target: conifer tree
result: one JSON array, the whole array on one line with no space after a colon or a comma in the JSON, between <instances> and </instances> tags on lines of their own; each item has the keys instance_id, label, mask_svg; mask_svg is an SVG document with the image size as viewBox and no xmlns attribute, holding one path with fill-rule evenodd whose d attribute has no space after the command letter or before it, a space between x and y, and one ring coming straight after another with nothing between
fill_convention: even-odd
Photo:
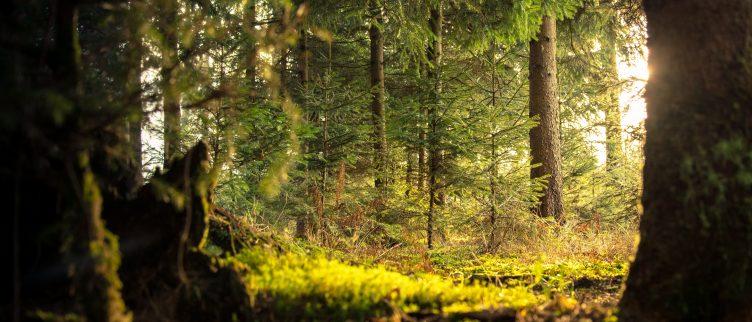
<instances>
[{"instance_id":1,"label":"conifer tree","mask_svg":"<svg viewBox=\"0 0 752 322\"><path fill-rule=\"evenodd\" d=\"M374 185L377 189L381 190L385 189L387 182L386 176L387 144L386 134L385 101L384 58L384 35L382 30L384 21L383 12L383 8L379 0L373 0L369 2L369 13L372 19L369 29L370 51L370 65L369 69L370 75L371 96L372 96L371 108L373 129L374 133L373 138Z\"/></svg>"},{"instance_id":2,"label":"conifer tree","mask_svg":"<svg viewBox=\"0 0 752 322\"><path fill-rule=\"evenodd\" d=\"M544 179L546 183L535 212L541 217L554 217L557 221L562 219L563 211L561 159L559 100L557 78L556 49L556 17L549 14L544 16L536 39L530 42L529 80L530 96L530 117L538 120L539 124L530 130L531 179Z\"/></svg>"}]
</instances>

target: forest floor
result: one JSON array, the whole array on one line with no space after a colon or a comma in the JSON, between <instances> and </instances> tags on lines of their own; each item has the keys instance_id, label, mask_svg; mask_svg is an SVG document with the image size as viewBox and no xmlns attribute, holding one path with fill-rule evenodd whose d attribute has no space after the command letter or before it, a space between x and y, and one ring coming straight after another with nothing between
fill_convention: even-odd
<instances>
[{"instance_id":1,"label":"forest floor","mask_svg":"<svg viewBox=\"0 0 752 322\"><path fill-rule=\"evenodd\" d=\"M446 248L428 252L419 248L388 247L383 253L366 258L356 254L319 247L300 241L275 241L275 245L263 243L241 250L236 255L224 257L223 262L241 271L252 299L255 314L267 320L358 320L393 321L479 320L484 321L613 321L616 307L628 267L627 260L614 260L588 256L575 256L552 259L541 255L527 254L523 257L486 254L482 255Z\"/></svg>"}]
</instances>

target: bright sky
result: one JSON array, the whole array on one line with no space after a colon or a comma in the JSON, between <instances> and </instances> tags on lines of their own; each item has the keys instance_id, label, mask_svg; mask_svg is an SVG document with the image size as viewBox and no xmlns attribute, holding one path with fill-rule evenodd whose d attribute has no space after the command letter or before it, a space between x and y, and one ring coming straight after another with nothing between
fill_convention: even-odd
<instances>
[{"instance_id":1,"label":"bright sky","mask_svg":"<svg viewBox=\"0 0 752 322\"><path fill-rule=\"evenodd\" d=\"M646 119L645 101L642 96L647 79L649 75L648 67L646 57L640 57L630 62L622 61L618 63L618 71L620 79L625 80L631 80L624 88L620 96L620 105L623 111L622 126L625 127L638 125Z\"/></svg>"},{"instance_id":2,"label":"bright sky","mask_svg":"<svg viewBox=\"0 0 752 322\"><path fill-rule=\"evenodd\" d=\"M618 72L620 80L625 81L622 91L619 98L622 115L622 129L625 130L629 127L639 126L646 118L646 105L643 96L644 90L649 74L646 53L640 57L636 57L632 60L628 61L621 59L618 64ZM605 128L597 131L595 135L589 136L588 140L595 145L598 160L600 164L604 164L606 159L605 142Z\"/></svg>"}]
</instances>

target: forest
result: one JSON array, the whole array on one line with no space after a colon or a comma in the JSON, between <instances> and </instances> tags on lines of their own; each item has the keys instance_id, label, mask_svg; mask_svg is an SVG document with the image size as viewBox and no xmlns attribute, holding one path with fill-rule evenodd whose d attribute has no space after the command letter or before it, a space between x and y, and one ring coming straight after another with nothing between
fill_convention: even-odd
<instances>
[{"instance_id":1,"label":"forest","mask_svg":"<svg viewBox=\"0 0 752 322\"><path fill-rule=\"evenodd\" d=\"M0 142L6 157L0 157L0 195L6 210L4 257L10 267L0 305L0 320L14 321L752 321L752 0L5 0L0 5Z\"/></svg>"}]
</instances>

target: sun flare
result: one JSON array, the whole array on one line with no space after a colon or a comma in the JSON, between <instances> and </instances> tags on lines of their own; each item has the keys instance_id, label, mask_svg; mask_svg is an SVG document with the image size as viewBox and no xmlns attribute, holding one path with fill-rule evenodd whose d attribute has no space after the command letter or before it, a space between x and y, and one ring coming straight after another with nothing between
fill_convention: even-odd
<instances>
[{"instance_id":1,"label":"sun flare","mask_svg":"<svg viewBox=\"0 0 752 322\"><path fill-rule=\"evenodd\" d=\"M620 105L623 114L622 121L622 127L626 128L638 125L646 119L646 105L643 96L645 85L648 79L649 75L647 60L647 53L628 61L620 61L618 65L618 71L620 80L625 81L625 85L620 95Z\"/></svg>"}]
</instances>

